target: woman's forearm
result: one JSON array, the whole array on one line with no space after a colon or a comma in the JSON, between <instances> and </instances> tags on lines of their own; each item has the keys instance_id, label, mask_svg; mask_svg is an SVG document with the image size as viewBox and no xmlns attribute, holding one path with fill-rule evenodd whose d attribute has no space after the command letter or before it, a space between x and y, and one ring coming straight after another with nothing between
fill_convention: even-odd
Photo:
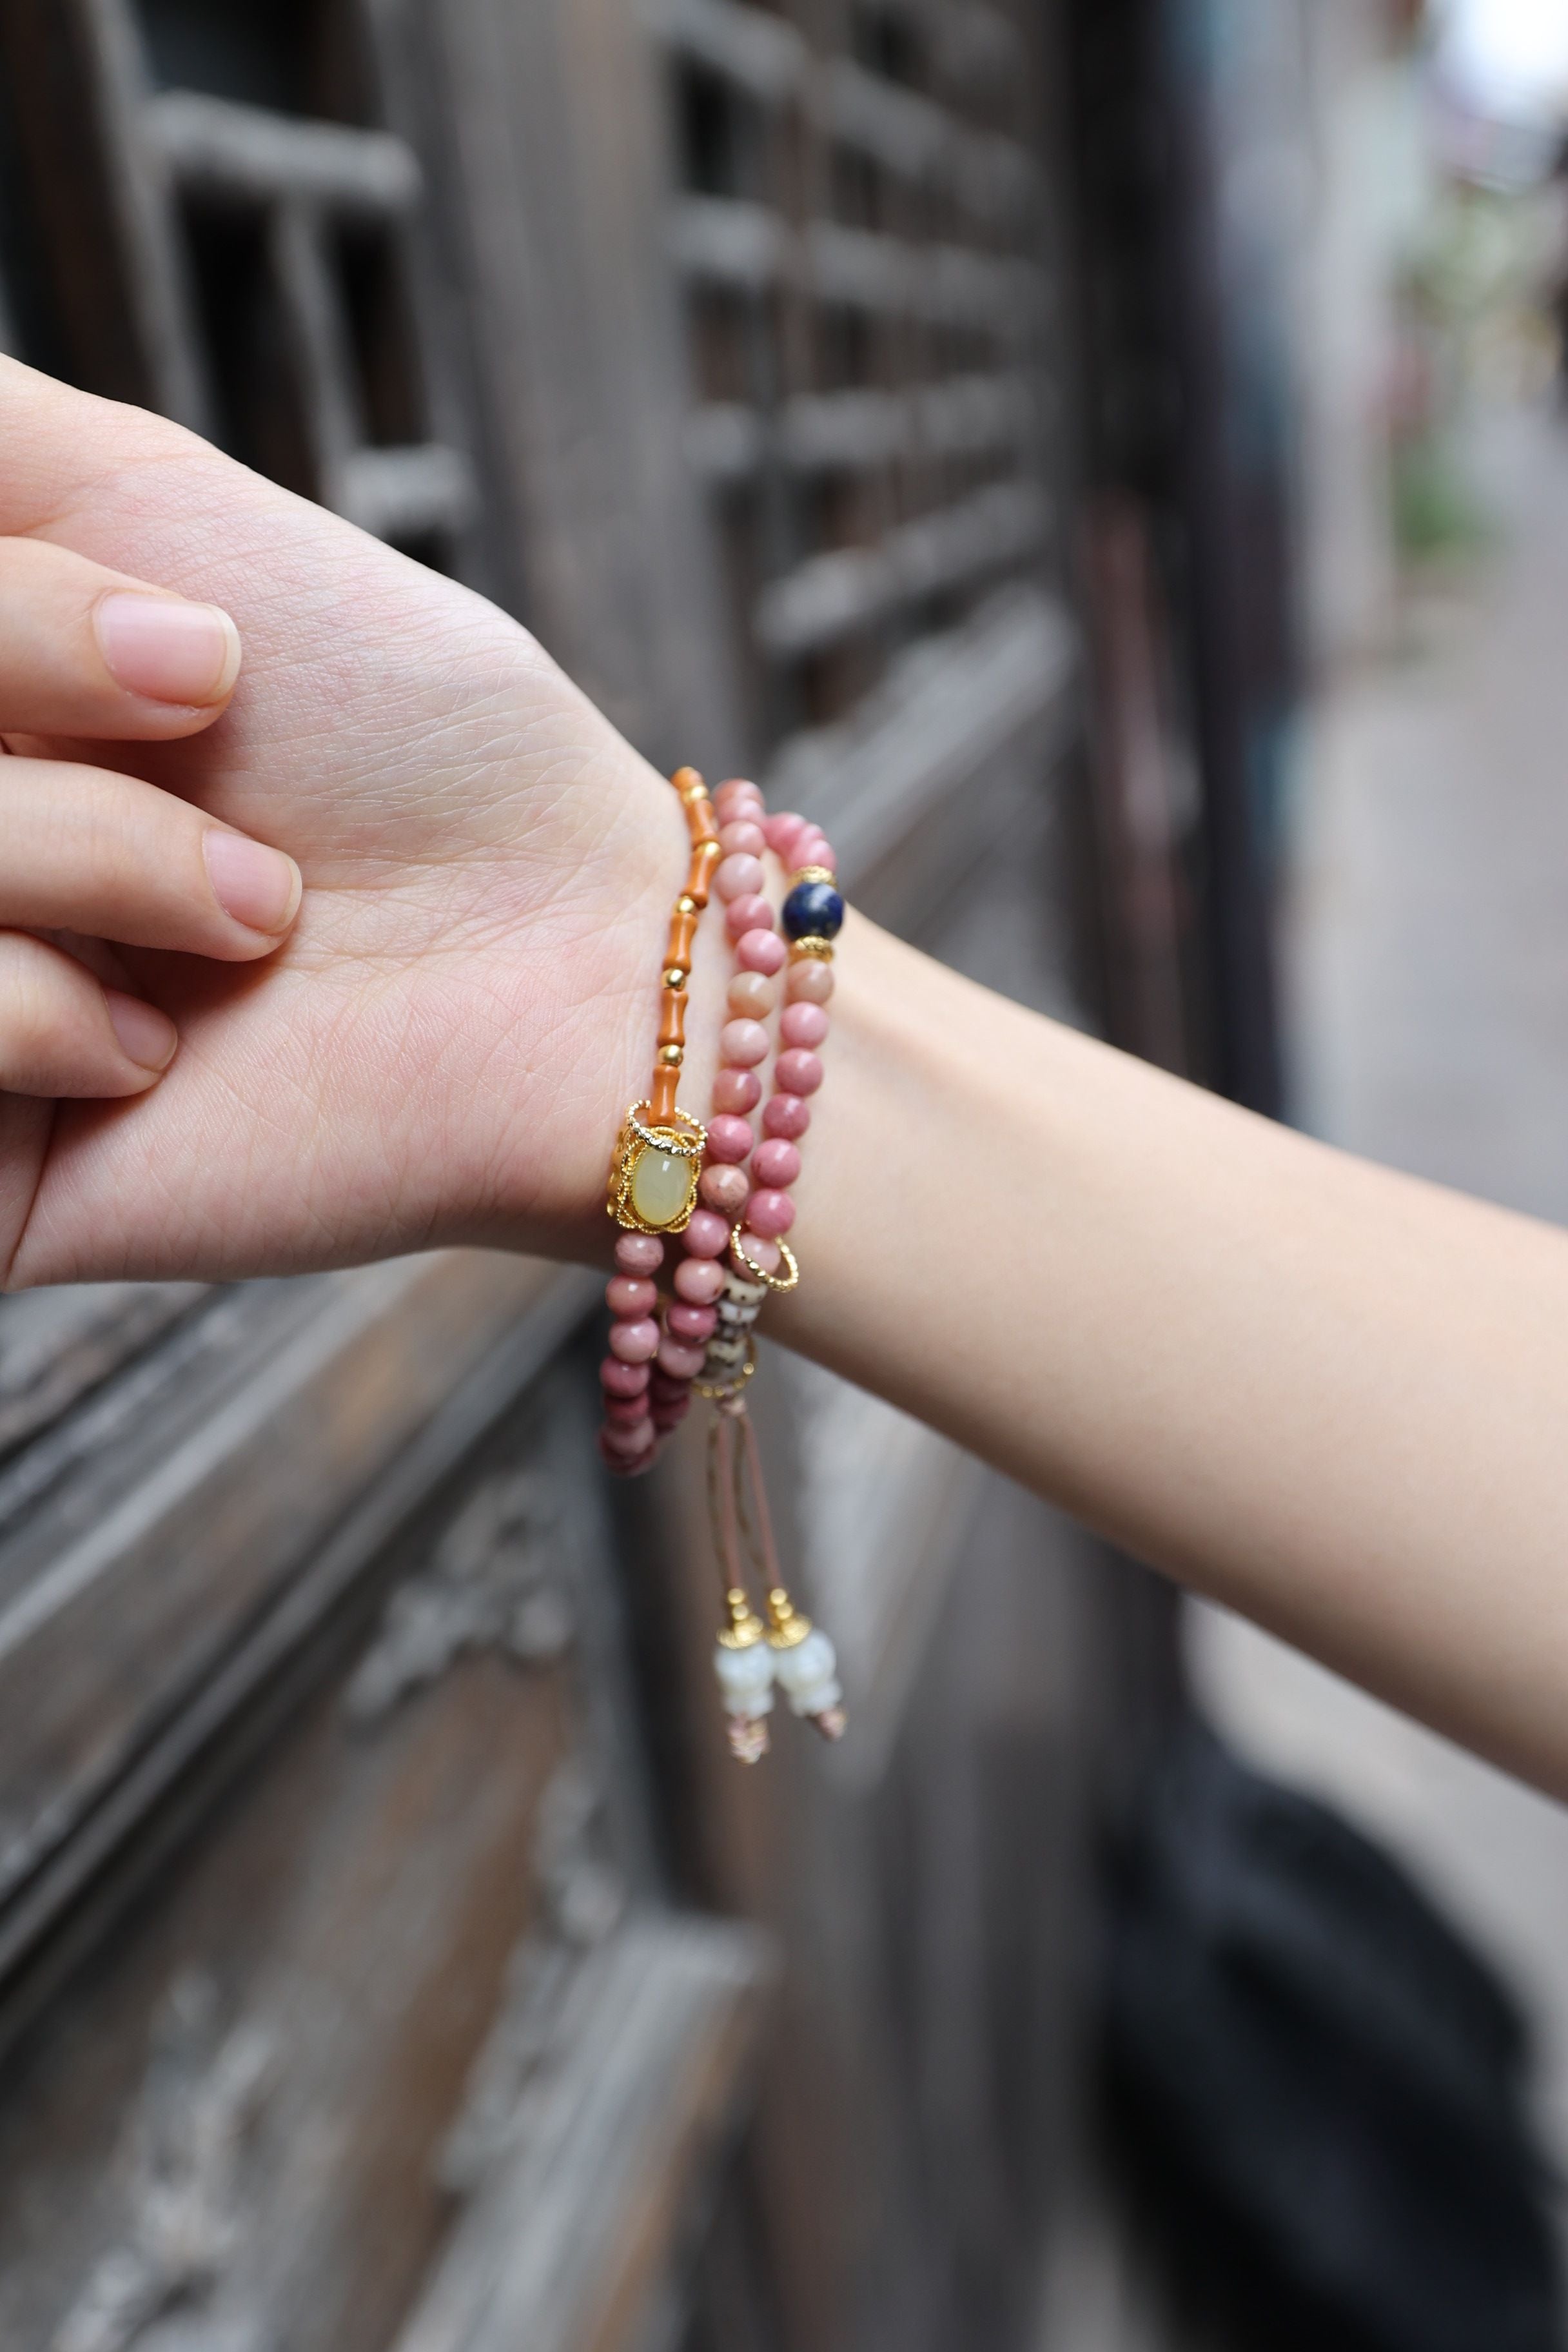
<instances>
[{"instance_id":1,"label":"woman's forearm","mask_svg":"<svg viewBox=\"0 0 1568 2352\"><path fill-rule=\"evenodd\" d=\"M798 1188L802 1287L769 1315L775 1335L912 1412L1159 1566L1249 1614L1387 1697L1544 1786L1568 1788L1568 1236L1329 1150L984 992L853 918L837 960L831 1066Z\"/></svg>"}]
</instances>

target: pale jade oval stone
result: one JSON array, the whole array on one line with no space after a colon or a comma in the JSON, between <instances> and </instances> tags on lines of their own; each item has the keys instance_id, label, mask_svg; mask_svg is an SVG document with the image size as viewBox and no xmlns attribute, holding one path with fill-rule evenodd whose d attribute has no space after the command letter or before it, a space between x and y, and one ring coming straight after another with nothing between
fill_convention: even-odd
<instances>
[{"instance_id":1,"label":"pale jade oval stone","mask_svg":"<svg viewBox=\"0 0 1568 2352\"><path fill-rule=\"evenodd\" d=\"M691 1159L650 1146L644 1147L634 1167L630 1188L630 1201L638 1216L649 1226L663 1227L671 1224L685 1209L690 1191Z\"/></svg>"}]
</instances>

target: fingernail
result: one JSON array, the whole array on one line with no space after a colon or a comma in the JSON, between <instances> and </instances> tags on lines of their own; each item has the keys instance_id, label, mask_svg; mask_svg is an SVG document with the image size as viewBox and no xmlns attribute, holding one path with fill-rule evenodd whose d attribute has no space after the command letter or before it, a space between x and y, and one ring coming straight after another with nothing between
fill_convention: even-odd
<instances>
[{"instance_id":1,"label":"fingernail","mask_svg":"<svg viewBox=\"0 0 1568 2352\"><path fill-rule=\"evenodd\" d=\"M302 877L295 862L286 855L239 834L210 829L204 837L204 852L215 895L230 917L249 928L268 933L280 933L292 922L302 896Z\"/></svg>"},{"instance_id":2,"label":"fingernail","mask_svg":"<svg viewBox=\"0 0 1568 2352\"><path fill-rule=\"evenodd\" d=\"M100 599L94 615L96 634L107 667L121 687L152 699L177 704L203 706L217 702L232 688L238 673L242 651L237 628L228 614L216 606L120 592Z\"/></svg>"},{"instance_id":3,"label":"fingernail","mask_svg":"<svg viewBox=\"0 0 1568 2352\"><path fill-rule=\"evenodd\" d=\"M104 993L110 1017L121 1049L131 1060L149 1070L162 1072L173 1059L179 1040L175 1026L161 1011L120 991L106 988Z\"/></svg>"}]
</instances>

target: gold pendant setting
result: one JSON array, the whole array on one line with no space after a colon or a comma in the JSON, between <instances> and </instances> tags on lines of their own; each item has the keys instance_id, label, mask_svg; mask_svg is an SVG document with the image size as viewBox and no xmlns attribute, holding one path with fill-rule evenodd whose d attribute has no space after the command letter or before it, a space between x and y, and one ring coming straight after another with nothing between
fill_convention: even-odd
<instances>
[{"instance_id":1,"label":"gold pendant setting","mask_svg":"<svg viewBox=\"0 0 1568 2352\"><path fill-rule=\"evenodd\" d=\"M667 1120L654 1121L651 1103L646 1099L629 1108L617 1139L610 1171L606 1202L607 1214L625 1230L651 1234L676 1234L685 1229L696 1206L702 1160L707 1141L705 1127L677 1109Z\"/></svg>"}]
</instances>

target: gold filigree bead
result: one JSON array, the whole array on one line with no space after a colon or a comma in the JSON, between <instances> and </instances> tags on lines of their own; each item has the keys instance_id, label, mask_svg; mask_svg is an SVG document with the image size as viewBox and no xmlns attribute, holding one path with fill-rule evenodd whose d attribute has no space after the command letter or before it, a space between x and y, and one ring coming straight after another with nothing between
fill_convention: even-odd
<instances>
[{"instance_id":1,"label":"gold filigree bead","mask_svg":"<svg viewBox=\"0 0 1568 2352\"><path fill-rule=\"evenodd\" d=\"M818 882L825 883L837 889L838 886L836 874L832 869L814 865L796 869L790 875L788 887L792 889L799 884Z\"/></svg>"},{"instance_id":2,"label":"gold filigree bead","mask_svg":"<svg viewBox=\"0 0 1568 2352\"><path fill-rule=\"evenodd\" d=\"M804 1643L814 1629L811 1620L796 1609L785 1589L780 1586L770 1591L767 1597L769 1620L768 1641L774 1650L792 1649Z\"/></svg>"},{"instance_id":3,"label":"gold filigree bead","mask_svg":"<svg viewBox=\"0 0 1568 2352\"><path fill-rule=\"evenodd\" d=\"M789 950L790 961L808 959L831 963L834 959L834 948L830 941L818 936L806 936L793 941Z\"/></svg>"},{"instance_id":4,"label":"gold filigree bead","mask_svg":"<svg viewBox=\"0 0 1568 2352\"><path fill-rule=\"evenodd\" d=\"M607 1213L623 1229L649 1233L674 1233L684 1229L695 1206L706 1134L701 1125L677 1111L674 1125L647 1118L652 1107L647 1101L631 1107L623 1124L610 1173L606 1202Z\"/></svg>"},{"instance_id":5,"label":"gold filigree bead","mask_svg":"<svg viewBox=\"0 0 1568 2352\"><path fill-rule=\"evenodd\" d=\"M741 1588L731 1588L725 1594L727 1623L718 1635L719 1642L726 1650L742 1651L755 1648L766 1638L767 1629L752 1608L748 1595Z\"/></svg>"}]
</instances>

